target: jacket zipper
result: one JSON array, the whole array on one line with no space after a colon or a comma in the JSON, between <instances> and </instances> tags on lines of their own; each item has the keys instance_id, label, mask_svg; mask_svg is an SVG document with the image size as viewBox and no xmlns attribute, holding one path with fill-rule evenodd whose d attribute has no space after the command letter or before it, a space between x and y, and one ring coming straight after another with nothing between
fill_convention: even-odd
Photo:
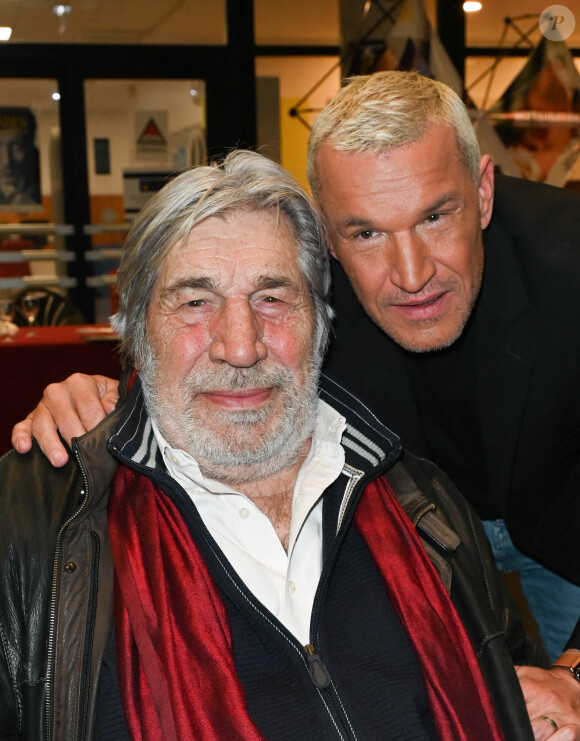
<instances>
[{"instance_id":1,"label":"jacket zipper","mask_svg":"<svg viewBox=\"0 0 580 741\"><path fill-rule=\"evenodd\" d=\"M47 664L45 714L46 736L47 741L51 741L52 737L51 710L52 712L53 695L52 690L55 634L57 596L61 554L62 541L64 533L68 526L82 511L87 504L89 492L88 480L76 446L74 452L84 483L84 488L80 492L83 498L78 508L63 524L58 532L56 540L51 593L51 599L49 617L49 626L47 646Z\"/></svg>"},{"instance_id":2,"label":"jacket zipper","mask_svg":"<svg viewBox=\"0 0 580 741\"><path fill-rule=\"evenodd\" d=\"M338 528L329 558L323 569L314 600L312 611L310 633L311 643L305 647L309 671L312 682L323 693L323 701L328 700L325 704L335 724L335 728L342 739L351 739L355 741L357 737L340 696L334 685L330 674L320 653L319 639L319 623L322 604L334 562L336 560L339 548L348 526L353 516L357 501L367 482L382 472L374 470L369 475L350 467L350 473L358 478L353 485L347 486L344 496L346 501L341 508L341 513L337 524ZM380 469L385 470L392 465L401 452L396 448L390 456L385 457Z\"/></svg>"},{"instance_id":3,"label":"jacket zipper","mask_svg":"<svg viewBox=\"0 0 580 741\"><path fill-rule=\"evenodd\" d=\"M357 737L352 726L336 689L332 683L331 676L316 649L315 645L309 644L305 648L310 676L313 683L318 690L327 690L324 694L321 691L320 696L332 720L338 735L342 740L351 739L355 741Z\"/></svg>"},{"instance_id":4,"label":"jacket zipper","mask_svg":"<svg viewBox=\"0 0 580 741\"><path fill-rule=\"evenodd\" d=\"M310 633L311 643L304 647L311 681L318 690L338 734L341 739L349 739L356 741L357 737L329 672L319 651L318 638L318 629L320 613L327 582L331 571L331 562L335 559L342 536L345 531L344 522L350 520L350 514L353 509L352 501L357 499L358 485L363 477L361 472L355 472L353 469L352 474L360 474L359 480L353 485L349 484L346 489L344 495L346 502L343 506L339 515L338 530L329 560L323 570L314 600L312 612Z\"/></svg>"},{"instance_id":5,"label":"jacket zipper","mask_svg":"<svg viewBox=\"0 0 580 741\"><path fill-rule=\"evenodd\" d=\"M304 647L306 655L309 674L312 682L319 692L320 697L332 721L338 735L342 741L356 741L357 737L352 726L329 673L316 648L312 643Z\"/></svg>"},{"instance_id":6,"label":"jacket zipper","mask_svg":"<svg viewBox=\"0 0 580 741\"><path fill-rule=\"evenodd\" d=\"M313 684L320 689L325 689L330 685L331 681L329 673L320 657L316 652L315 645L309 644L304 647L307 655L308 668Z\"/></svg>"}]
</instances>

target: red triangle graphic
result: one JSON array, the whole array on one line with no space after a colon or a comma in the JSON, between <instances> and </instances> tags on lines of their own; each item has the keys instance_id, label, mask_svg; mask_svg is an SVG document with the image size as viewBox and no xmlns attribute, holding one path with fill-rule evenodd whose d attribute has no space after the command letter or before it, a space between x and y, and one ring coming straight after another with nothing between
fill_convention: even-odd
<instances>
[{"instance_id":1,"label":"red triangle graphic","mask_svg":"<svg viewBox=\"0 0 580 741\"><path fill-rule=\"evenodd\" d=\"M150 142L154 141L159 142L165 142L165 139L156 123L153 118L150 118L138 139L139 142Z\"/></svg>"}]
</instances>

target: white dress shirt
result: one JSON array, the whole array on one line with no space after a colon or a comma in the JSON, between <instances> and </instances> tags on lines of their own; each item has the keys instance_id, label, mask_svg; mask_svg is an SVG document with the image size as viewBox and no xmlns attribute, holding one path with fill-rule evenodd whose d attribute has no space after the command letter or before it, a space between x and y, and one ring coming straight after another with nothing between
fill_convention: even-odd
<instances>
[{"instance_id":1,"label":"white dress shirt","mask_svg":"<svg viewBox=\"0 0 580 741\"><path fill-rule=\"evenodd\" d=\"M318 415L310 450L298 473L293 495L289 544L287 553L267 516L245 495L217 481L204 478L195 459L183 450L171 448L153 422L153 429L169 473L189 494L207 528L237 573L250 590L286 627L304 645L310 643L309 632L312 607L322 568L322 495L325 489L338 478L344 466L345 456L340 442L345 426L345 419L323 401L319 400Z\"/></svg>"}]
</instances>

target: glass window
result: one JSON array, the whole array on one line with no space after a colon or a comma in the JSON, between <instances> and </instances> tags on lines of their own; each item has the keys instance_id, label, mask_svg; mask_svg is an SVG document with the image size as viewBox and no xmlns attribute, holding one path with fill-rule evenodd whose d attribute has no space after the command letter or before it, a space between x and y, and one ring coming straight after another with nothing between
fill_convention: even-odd
<instances>
[{"instance_id":1,"label":"glass window","mask_svg":"<svg viewBox=\"0 0 580 741\"><path fill-rule=\"evenodd\" d=\"M294 174L304 187L308 187L306 176L306 158L308 139L310 128L317 114L335 94L340 87L340 65L338 57L326 56L303 56L299 57L259 57L256 61L256 72L259 79L278 79L279 109L275 111L279 128L279 158L282 164ZM263 88L259 83L257 87L258 107L258 131L260 136L263 118L273 114L272 103L260 105L260 97L263 93ZM263 148L273 143L261 137L258 144Z\"/></svg>"},{"instance_id":2,"label":"glass window","mask_svg":"<svg viewBox=\"0 0 580 741\"><path fill-rule=\"evenodd\" d=\"M151 195L155 192L177 171L189 166L206 163L205 84L203 80L87 80L85 84L86 119L91 225L86 226L93 246L89 257L95 265L94 275L88 282L97 291L96 320L104 322L116 305L112 286L123 239L132 220Z\"/></svg>"},{"instance_id":3,"label":"glass window","mask_svg":"<svg viewBox=\"0 0 580 741\"><path fill-rule=\"evenodd\" d=\"M55 285L67 283L64 261L56 260L54 249L63 250L63 236L67 230L63 224L61 182L59 106L56 81L43 79L5 79L0 80L0 292L15 291L37 282Z\"/></svg>"}]
</instances>

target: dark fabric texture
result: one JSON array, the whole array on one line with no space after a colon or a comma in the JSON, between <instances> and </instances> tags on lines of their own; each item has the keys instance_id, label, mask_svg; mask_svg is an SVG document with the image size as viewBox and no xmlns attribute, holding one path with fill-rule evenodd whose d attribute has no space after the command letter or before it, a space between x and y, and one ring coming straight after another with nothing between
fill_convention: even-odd
<instances>
[{"instance_id":1,"label":"dark fabric texture","mask_svg":"<svg viewBox=\"0 0 580 741\"><path fill-rule=\"evenodd\" d=\"M439 462L438 464L454 482L460 491L469 490L471 503L477 510L482 519L494 519L501 516L501 509L496 503L491 492L484 453L478 398L476 336L476 311L474 311L461 336L450 347L436 352L422 353L406 353L405 364L415 396L417 405L421 410L422 431L427 445Z\"/></svg>"},{"instance_id":2,"label":"dark fabric texture","mask_svg":"<svg viewBox=\"0 0 580 741\"><path fill-rule=\"evenodd\" d=\"M116 653L116 646L114 628L112 628L106 648L102 659L95 713L96 719L95 726L94 741L131 741L128 730L118 684Z\"/></svg>"}]
</instances>

